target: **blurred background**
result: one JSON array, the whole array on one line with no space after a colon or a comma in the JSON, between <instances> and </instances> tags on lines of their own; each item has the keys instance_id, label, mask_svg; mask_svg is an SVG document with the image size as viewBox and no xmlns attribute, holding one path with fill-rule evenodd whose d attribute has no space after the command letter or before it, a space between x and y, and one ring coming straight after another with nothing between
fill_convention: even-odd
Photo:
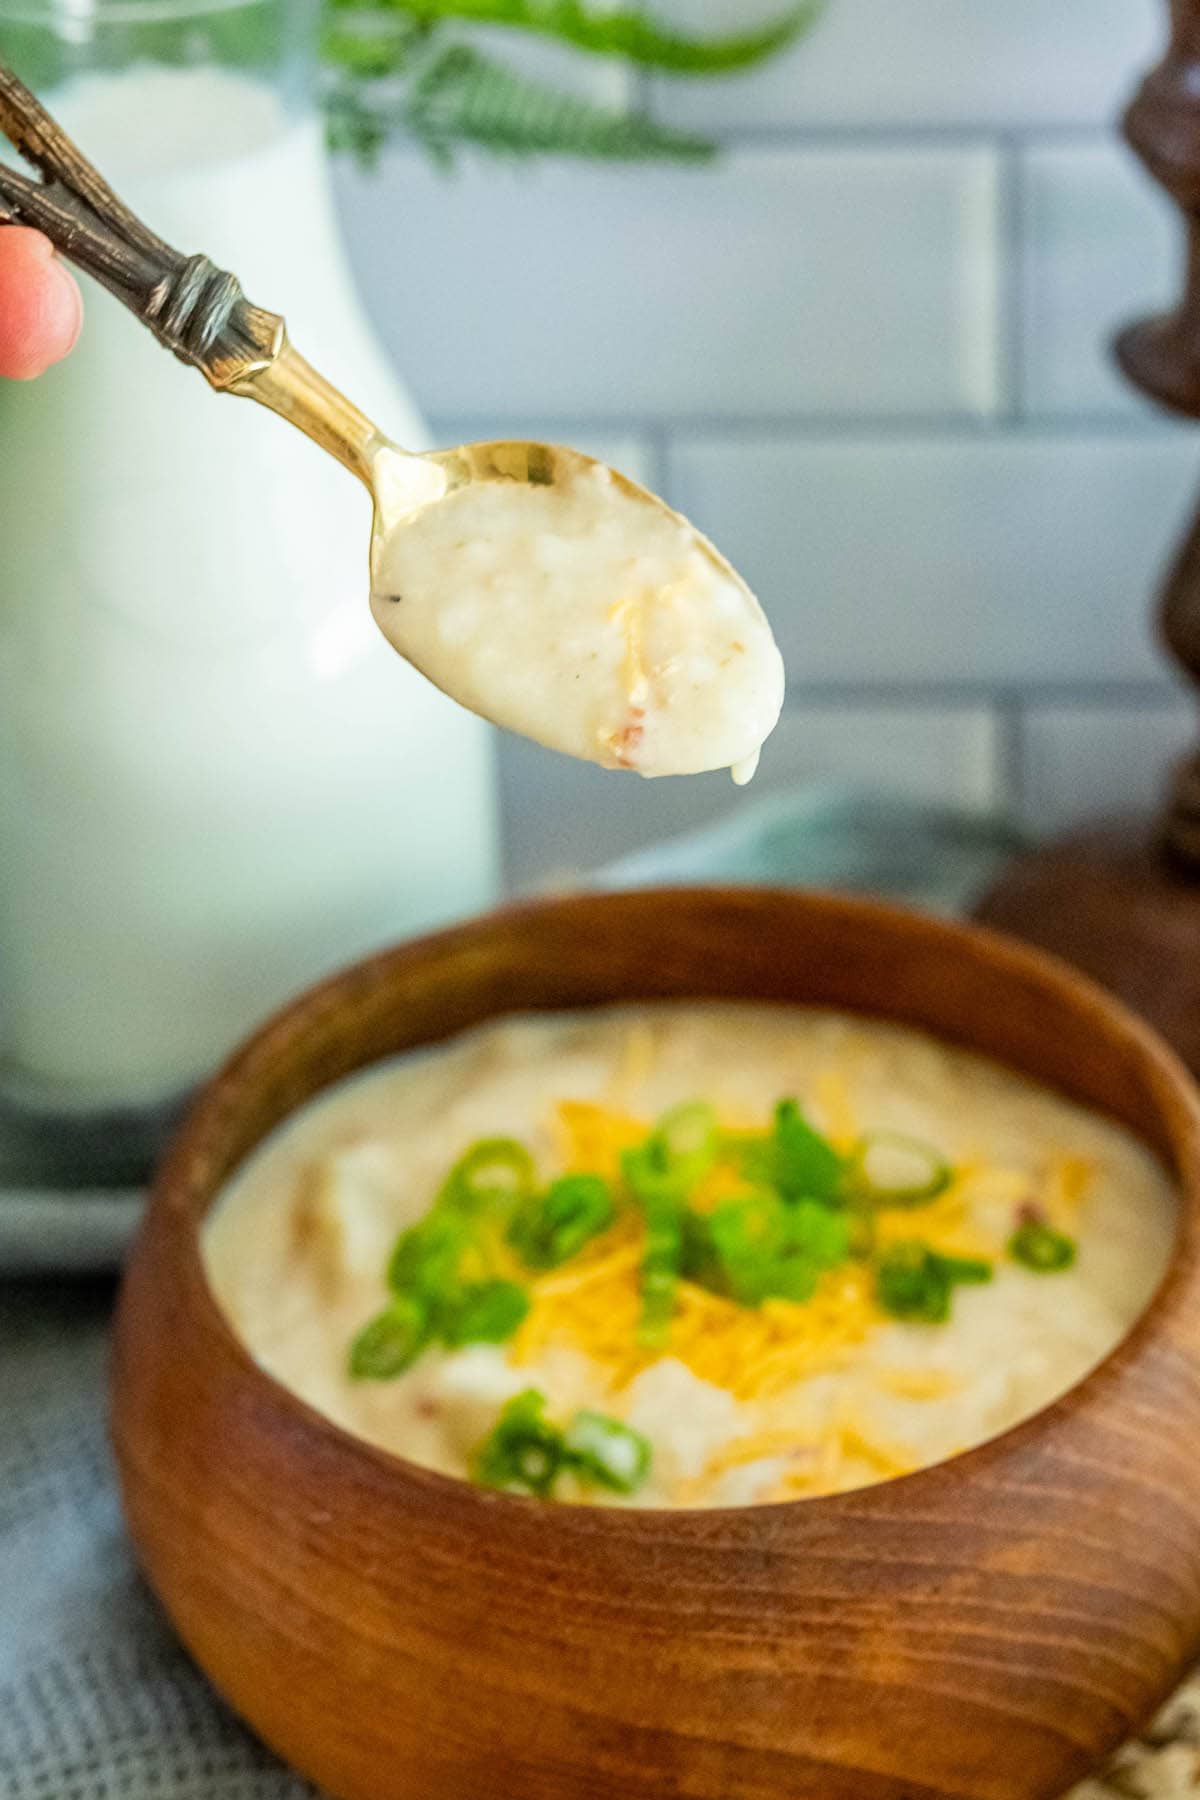
<instances>
[{"instance_id":1,"label":"blurred background","mask_svg":"<svg viewBox=\"0 0 1200 1800\"><path fill-rule=\"evenodd\" d=\"M0 384L0 1093L134 1104L184 1089L288 993L365 951L518 890L562 883L724 817L752 822L764 795L791 809L787 847L721 867L961 902L962 831L1051 833L1088 816L1154 807L1166 766L1186 742L1191 712L1151 637L1150 600L1200 484L1197 432L1163 418L1115 375L1106 346L1116 324L1172 301L1181 281L1180 227L1117 133L1121 108L1166 44L1163 0L1012 0L1003 7L916 0L664 0L652 7L525 0L0 0L0 48L127 198L167 238L237 271L255 301L286 314L297 345L403 443L530 435L577 443L654 487L711 534L762 596L788 660L789 702L748 797L720 776L641 783L487 731L399 663L374 632L365 598L366 498L332 462L259 409L216 400L107 295L88 289L86 332L71 359L34 384ZM883 797L891 811L814 821L804 806L827 794Z\"/></svg>"},{"instance_id":2,"label":"blurred background","mask_svg":"<svg viewBox=\"0 0 1200 1800\"><path fill-rule=\"evenodd\" d=\"M975 807L1007 806L1040 832L1098 812L1149 806L1191 719L1150 640L1147 603L1200 479L1196 432L1166 422L1112 371L1105 344L1116 323L1175 296L1179 258L1167 203L1116 136L1117 113L1165 41L1166 9L1155 0L1014 0L1002 7L951 0L830 0L809 35L753 73L694 82L631 74L504 36L504 53L611 98L643 85L657 117L711 133L724 150L713 166L601 168L562 161L514 168L467 154L448 178L418 149L388 149L373 177L340 162L337 194L355 269L373 321L440 441L510 431L576 440L657 486L715 537L760 593L786 649L790 708L763 758L760 786L839 778ZM499 746L505 868L521 884L577 870L734 806L727 780L626 783L507 738ZM655 12L688 27L729 30L764 14L763 6L666 0Z\"/></svg>"}]
</instances>

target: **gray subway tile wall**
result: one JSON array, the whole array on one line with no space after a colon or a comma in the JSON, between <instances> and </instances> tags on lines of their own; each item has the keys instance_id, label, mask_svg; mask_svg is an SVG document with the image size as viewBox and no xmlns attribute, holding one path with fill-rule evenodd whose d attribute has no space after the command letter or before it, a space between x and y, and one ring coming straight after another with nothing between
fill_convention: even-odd
<instances>
[{"instance_id":1,"label":"gray subway tile wall","mask_svg":"<svg viewBox=\"0 0 1200 1800\"><path fill-rule=\"evenodd\" d=\"M1131 71L1152 58L1163 27L1158 0L1006 0L1002 5L983 0L827 0L819 25L806 40L766 70L702 85L664 79L657 84L657 102L662 115L707 129L844 129L1103 124L1123 98ZM717 30L778 14L777 0L656 0L656 11L679 25Z\"/></svg>"},{"instance_id":2,"label":"gray subway tile wall","mask_svg":"<svg viewBox=\"0 0 1200 1800\"><path fill-rule=\"evenodd\" d=\"M1200 483L1200 431L1162 418L1113 372L1106 345L1116 324L1172 298L1183 258L1172 210L1117 139L1115 116L1164 41L1163 0L1012 0L1003 8L946 0L830 0L813 35L767 71L701 84L647 83L660 115L716 134L725 153L711 169L497 166L469 156L447 177L407 148L388 154L377 176L338 171L348 244L374 318L440 441L511 432L572 440L666 491L743 566L773 617L789 663L790 707L763 761L762 786L835 779L973 806L1006 806L1039 830L1149 802L1192 722L1149 630L1150 595ZM506 739L499 745L510 876L521 886L559 879L737 805L726 778L639 784ZM497 33L506 54L618 100L630 86L610 69ZM715 29L771 13L776 0L656 0L658 15Z\"/></svg>"},{"instance_id":3,"label":"gray subway tile wall","mask_svg":"<svg viewBox=\"0 0 1200 1800\"><path fill-rule=\"evenodd\" d=\"M453 354L432 354L421 369L418 396L434 412L542 413L603 418L889 414L985 412L994 404L995 154L988 148L790 149L733 147L714 167L466 166L450 180L415 152L397 156L387 168L388 200L405 229L372 245L368 298L389 295L375 317L385 341L402 360L433 324Z\"/></svg>"},{"instance_id":4,"label":"gray subway tile wall","mask_svg":"<svg viewBox=\"0 0 1200 1800\"><path fill-rule=\"evenodd\" d=\"M984 435L945 431L843 439L675 435L668 454L668 492L726 551L768 602L793 682L983 683L1020 688L1046 682L1149 681L1160 666L1144 625L1145 606L1159 562L1200 482L1200 440L1193 433L1068 435L1016 430Z\"/></svg>"},{"instance_id":5,"label":"gray subway tile wall","mask_svg":"<svg viewBox=\"0 0 1200 1800\"><path fill-rule=\"evenodd\" d=\"M1028 704L1021 737L1021 808L1024 822L1034 830L1048 831L1071 827L1083 819L1110 817L1148 810L1156 804L1165 771L1188 750L1196 737L1196 710L1181 698L1156 701L1094 703L1070 701L1050 705Z\"/></svg>"},{"instance_id":6,"label":"gray subway tile wall","mask_svg":"<svg viewBox=\"0 0 1200 1800\"><path fill-rule=\"evenodd\" d=\"M1170 204L1127 150L1114 142L1063 143L1034 138L1020 151L1020 408L1030 418L1098 414L1145 417L1150 403L1119 374L1109 350L1115 329L1130 319L1163 308L1174 300L1179 275L1179 231Z\"/></svg>"}]
</instances>

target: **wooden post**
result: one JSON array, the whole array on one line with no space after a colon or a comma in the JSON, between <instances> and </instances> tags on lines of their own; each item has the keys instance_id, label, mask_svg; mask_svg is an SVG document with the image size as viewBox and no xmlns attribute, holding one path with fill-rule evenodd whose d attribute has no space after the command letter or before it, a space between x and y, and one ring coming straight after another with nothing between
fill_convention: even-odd
<instances>
[{"instance_id":1,"label":"wooden post","mask_svg":"<svg viewBox=\"0 0 1200 1800\"><path fill-rule=\"evenodd\" d=\"M1101 825L1019 857L980 906L978 917L1064 956L1124 997L1161 1030L1200 1074L1200 747L1175 771L1159 818ZM1179 306L1162 315L1135 323L1120 333L1114 350L1122 370L1142 391L1176 413L1200 419L1200 0L1170 0L1171 40L1162 61L1147 75L1124 117L1126 139L1181 210L1187 233L1185 290ZM1200 695L1200 512L1171 565L1161 598L1159 628L1167 646Z\"/></svg>"},{"instance_id":2,"label":"wooden post","mask_svg":"<svg viewBox=\"0 0 1200 1800\"><path fill-rule=\"evenodd\" d=\"M1200 0L1171 0L1171 42L1161 63L1149 73L1127 111L1124 122L1125 136L1154 178L1166 189L1183 215L1187 236L1185 291L1180 305L1170 312L1132 325L1119 334L1115 347L1118 363L1131 381L1158 402L1176 412L1200 419ZM1199 512L1169 573L1162 596L1159 626L1166 645L1200 692L1200 516ZM1191 871L1200 873L1200 748L1178 770L1169 798L1165 822L1167 848Z\"/></svg>"}]
</instances>

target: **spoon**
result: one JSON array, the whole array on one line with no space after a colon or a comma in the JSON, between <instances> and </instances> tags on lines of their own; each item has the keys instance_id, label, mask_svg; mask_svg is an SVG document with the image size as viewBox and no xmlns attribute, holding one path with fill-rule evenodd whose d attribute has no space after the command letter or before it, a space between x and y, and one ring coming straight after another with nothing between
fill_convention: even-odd
<instances>
[{"instance_id":1,"label":"spoon","mask_svg":"<svg viewBox=\"0 0 1200 1800\"><path fill-rule=\"evenodd\" d=\"M399 447L294 349L282 318L248 302L237 279L202 254L183 255L154 234L117 196L28 89L0 62L0 129L42 177L40 181L0 164L0 223L40 228L62 254L106 287L182 361L199 369L216 391L250 398L289 422L352 472L372 494L372 612L388 640L443 691L485 717L573 755L649 775L733 766L735 779L748 779L782 706L782 664L765 617L750 590L709 541L649 491L580 452L534 441L493 441L417 453Z\"/></svg>"}]
</instances>

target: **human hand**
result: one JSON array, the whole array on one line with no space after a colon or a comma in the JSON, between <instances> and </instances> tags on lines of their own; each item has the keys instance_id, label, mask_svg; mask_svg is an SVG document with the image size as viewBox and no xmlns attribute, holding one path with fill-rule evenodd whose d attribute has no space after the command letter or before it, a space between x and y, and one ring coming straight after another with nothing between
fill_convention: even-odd
<instances>
[{"instance_id":1,"label":"human hand","mask_svg":"<svg viewBox=\"0 0 1200 1800\"><path fill-rule=\"evenodd\" d=\"M0 377L27 379L37 376L68 353L76 341L82 321L82 302L80 291L64 263L57 258L50 243L41 233L24 227L0 226Z\"/></svg>"}]
</instances>

